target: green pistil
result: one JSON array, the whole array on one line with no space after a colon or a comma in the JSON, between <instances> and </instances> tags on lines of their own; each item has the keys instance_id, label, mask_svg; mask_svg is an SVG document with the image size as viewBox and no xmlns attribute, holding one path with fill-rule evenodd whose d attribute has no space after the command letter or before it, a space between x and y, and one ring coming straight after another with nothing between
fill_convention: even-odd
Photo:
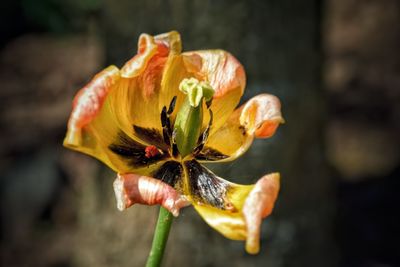
<instances>
[{"instance_id":1,"label":"green pistil","mask_svg":"<svg viewBox=\"0 0 400 267\"><path fill-rule=\"evenodd\" d=\"M214 90L207 82L201 81L200 83L197 79L193 78L189 78L191 79L183 79L179 86L179 90L186 94L190 104L190 106L195 107L199 106L200 103L204 96L205 101L210 101L214 94Z\"/></svg>"},{"instance_id":2,"label":"green pistil","mask_svg":"<svg viewBox=\"0 0 400 267\"><path fill-rule=\"evenodd\" d=\"M212 99L214 92L213 88L207 82L200 82L194 78L184 79L180 84L179 89L187 95L177 115L174 126L175 139L180 155L184 157L190 154L196 146L201 132L203 117L203 107L202 100L209 101Z\"/></svg>"}]
</instances>

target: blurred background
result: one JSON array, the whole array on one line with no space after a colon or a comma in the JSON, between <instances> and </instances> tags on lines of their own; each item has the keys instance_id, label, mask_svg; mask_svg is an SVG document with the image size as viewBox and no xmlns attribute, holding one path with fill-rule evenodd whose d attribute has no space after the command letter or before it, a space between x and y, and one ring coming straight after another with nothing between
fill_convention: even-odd
<instances>
[{"instance_id":1,"label":"blurred background","mask_svg":"<svg viewBox=\"0 0 400 267\"><path fill-rule=\"evenodd\" d=\"M117 210L112 188L114 173L92 158L63 148L62 144L73 96L95 73L111 63L120 66L135 54L140 33L156 34L172 30L180 31L185 50L220 48L230 51L241 61L247 71L247 89L243 101L263 91L275 94L281 99L286 122L272 139L256 141L246 155L233 163L209 166L219 175L236 182L253 183L265 173L280 171L282 176L281 192L274 212L262 225L262 250L256 257L245 254L243 242L227 240L205 224L192 208L185 209L173 225L163 266L352 266L383 267L400 266L399 226L400 128L400 2L396 0L288 0L248 1L120 0L21 0L2 2L0 13L0 232L0 266L78 267L83 266L143 266L149 251L158 208L135 206L122 213Z\"/></svg>"}]
</instances>

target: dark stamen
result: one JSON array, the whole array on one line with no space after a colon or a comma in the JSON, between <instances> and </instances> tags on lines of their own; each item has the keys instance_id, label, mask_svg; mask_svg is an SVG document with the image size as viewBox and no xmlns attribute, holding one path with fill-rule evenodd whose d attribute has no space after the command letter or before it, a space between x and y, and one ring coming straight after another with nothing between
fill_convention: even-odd
<instances>
[{"instance_id":1,"label":"dark stamen","mask_svg":"<svg viewBox=\"0 0 400 267\"><path fill-rule=\"evenodd\" d=\"M175 161L169 161L165 163L159 168L159 169L152 174L153 177L162 181L168 184L173 187L179 182L180 182L183 172L183 168L181 164Z\"/></svg>"},{"instance_id":2,"label":"dark stamen","mask_svg":"<svg viewBox=\"0 0 400 267\"><path fill-rule=\"evenodd\" d=\"M213 119L213 113L211 109L209 109L210 119L207 127L200 136L197 142L198 145L197 146L194 150L194 154L198 154L203 148L206 142L209 135L210 130L212 125Z\"/></svg>"},{"instance_id":3,"label":"dark stamen","mask_svg":"<svg viewBox=\"0 0 400 267\"><path fill-rule=\"evenodd\" d=\"M212 99L214 98L211 98L210 100L206 102L206 105L208 109L209 109L212 103Z\"/></svg>"},{"instance_id":4,"label":"dark stamen","mask_svg":"<svg viewBox=\"0 0 400 267\"><path fill-rule=\"evenodd\" d=\"M169 145L166 145L163 139L163 137L159 130L152 128L146 128L135 125L133 125L133 128L136 136L137 136L146 143L151 144L161 149L165 152L168 151Z\"/></svg>"},{"instance_id":5,"label":"dark stamen","mask_svg":"<svg viewBox=\"0 0 400 267\"><path fill-rule=\"evenodd\" d=\"M177 157L179 153L178 148L176 142L176 129L174 129L172 133L172 155L173 157Z\"/></svg>"},{"instance_id":6,"label":"dark stamen","mask_svg":"<svg viewBox=\"0 0 400 267\"><path fill-rule=\"evenodd\" d=\"M217 161L225 159L229 157L229 156L226 155L217 150L210 147L204 146L199 152L195 154L195 158L198 160L215 161Z\"/></svg>"},{"instance_id":7,"label":"dark stamen","mask_svg":"<svg viewBox=\"0 0 400 267\"><path fill-rule=\"evenodd\" d=\"M163 139L166 145L171 148L173 156L177 156L177 152L175 150L174 152L173 137L173 131L171 123L170 116L173 112L175 108L177 98L178 97L174 96L171 101L168 109L168 111L166 106L163 107L161 114L161 123L163 130Z\"/></svg>"},{"instance_id":8,"label":"dark stamen","mask_svg":"<svg viewBox=\"0 0 400 267\"><path fill-rule=\"evenodd\" d=\"M178 96L174 96L170 103L168 110L168 112L167 112L169 115L172 114L175 108L177 97Z\"/></svg>"},{"instance_id":9,"label":"dark stamen","mask_svg":"<svg viewBox=\"0 0 400 267\"><path fill-rule=\"evenodd\" d=\"M146 146L134 140L126 134L120 130L116 139L116 142L109 145L108 147L112 152L116 154L130 166L136 168L147 166L155 163L167 157L168 155L163 153L156 149L158 153L152 153L150 158L149 156L149 152L153 152L155 151L148 151Z\"/></svg>"},{"instance_id":10,"label":"dark stamen","mask_svg":"<svg viewBox=\"0 0 400 267\"><path fill-rule=\"evenodd\" d=\"M166 122L168 119L167 111L166 106L164 106L161 113L161 123L163 128L166 124Z\"/></svg>"}]
</instances>

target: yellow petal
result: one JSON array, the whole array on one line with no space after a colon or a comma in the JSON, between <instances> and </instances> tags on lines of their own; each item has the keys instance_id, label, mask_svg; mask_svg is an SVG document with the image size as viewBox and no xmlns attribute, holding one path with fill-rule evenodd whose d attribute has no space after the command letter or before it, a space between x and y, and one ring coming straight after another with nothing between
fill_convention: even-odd
<instances>
[{"instance_id":1,"label":"yellow petal","mask_svg":"<svg viewBox=\"0 0 400 267\"><path fill-rule=\"evenodd\" d=\"M161 92L158 99L159 103L155 106L160 110L165 106L167 107L173 97L177 96L176 104L175 105L175 109L171 116L173 122L176 117L176 115L185 99L185 95L179 90L179 86L182 80L183 80L192 76L185 68L183 63L183 59L181 55L171 55L168 59L165 68L161 82Z\"/></svg>"},{"instance_id":2,"label":"yellow petal","mask_svg":"<svg viewBox=\"0 0 400 267\"><path fill-rule=\"evenodd\" d=\"M180 35L176 32L171 32L153 37L146 35L142 35L139 41L138 55L126 63L122 70L122 77L118 85L118 89L110 95L113 111L125 131L132 128L132 125L150 129L155 129L161 132L162 130L160 119L160 115L164 106L168 107L174 96L177 96L176 106L175 110L178 110L185 96L179 91L179 83L185 78L190 76L184 67L180 53L181 47ZM174 118L176 111L171 117Z\"/></svg>"},{"instance_id":3,"label":"yellow petal","mask_svg":"<svg viewBox=\"0 0 400 267\"><path fill-rule=\"evenodd\" d=\"M195 208L207 223L226 237L235 240L246 240L246 251L251 254L256 254L259 250L260 227L262 219L270 214L276 200L279 189L279 174L275 173L263 177L254 185L240 185L230 183L229 189L225 200L231 203L233 208L225 210L194 202L193 204Z\"/></svg>"},{"instance_id":4,"label":"yellow petal","mask_svg":"<svg viewBox=\"0 0 400 267\"><path fill-rule=\"evenodd\" d=\"M68 131L65 139L64 144L72 146L79 146L83 142L82 137L82 128L91 123L101 111L102 107L107 96L110 91L116 84L120 78L120 74L118 68L114 66L110 66L96 75L90 83L79 91L73 102L73 108L68 123Z\"/></svg>"},{"instance_id":5,"label":"yellow petal","mask_svg":"<svg viewBox=\"0 0 400 267\"><path fill-rule=\"evenodd\" d=\"M104 153L104 148L100 146L94 131L90 129L92 125L102 113L108 118L110 114L103 112L103 106L110 91L114 89L120 77L119 69L114 66L110 66L96 75L91 82L79 91L73 102L73 107L68 124L68 130L64 142L64 146L92 155L100 155L97 157L108 165L112 165L110 160ZM117 131L117 126L112 121L109 127Z\"/></svg>"},{"instance_id":6,"label":"yellow petal","mask_svg":"<svg viewBox=\"0 0 400 267\"><path fill-rule=\"evenodd\" d=\"M171 32L160 34L155 36L154 38L157 44L158 43L162 43L166 45L169 49L170 50L170 54L176 55L181 53L182 47L180 35L177 31L171 31Z\"/></svg>"},{"instance_id":7,"label":"yellow petal","mask_svg":"<svg viewBox=\"0 0 400 267\"><path fill-rule=\"evenodd\" d=\"M207 81L215 91L211 107L214 115L213 126L211 133L221 127L236 107L244 91L246 79L243 67L236 58L226 51L220 50L203 50L183 53L183 58L186 69L191 72L193 76L199 80ZM209 122L209 113L204 113L204 126Z\"/></svg>"},{"instance_id":8,"label":"yellow petal","mask_svg":"<svg viewBox=\"0 0 400 267\"><path fill-rule=\"evenodd\" d=\"M127 157L131 152L121 142L121 135L131 144L137 142L136 153L142 154L147 145L152 145L155 137L162 140L162 134L160 117L163 106L168 106L174 95L179 93L178 87L180 80L180 75L184 78L185 71L181 62L183 58L179 54L181 47L179 33L172 32L153 37L146 34L140 36L138 46L138 54L125 64L121 71L113 66L96 75L94 79L77 94L69 122L67 135L64 142L65 146L93 156L99 159L116 171L122 173L133 172L140 174L149 174L160 166L152 159L148 166L133 166ZM113 153L109 146L114 146L114 152L120 151L121 153ZM157 147L164 150L165 147ZM142 146L141 151L137 151Z\"/></svg>"},{"instance_id":9,"label":"yellow petal","mask_svg":"<svg viewBox=\"0 0 400 267\"><path fill-rule=\"evenodd\" d=\"M121 128L110 104L110 96L117 89L120 78L119 70L116 67L112 66L96 75L90 83L78 92L73 104L73 109L68 124L68 129L64 144L67 147L90 155L102 161L117 172L129 172L133 170L141 174L148 174L157 169L162 162L159 163L152 160L152 164L136 167L130 166L128 161L110 150L110 146L121 141L118 137L122 134L128 136L124 139L136 144L138 149L145 153L146 144L145 144L132 135L133 129L125 134Z\"/></svg>"},{"instance_id":10,"label":"yellow petal","mask_svg":"<svg viewBox=\"0 0 400 267\"><path fill-rule=\"evenodd\" d=\"M281 106L278 98L272 95L266 94L262 94L252 98L246 103L234 111L226 122L214 133L209 136L204 149L198 158L200 160L214 162L229 161L234 159L246 152L255 137L260 138L266 138L272 136L275 132L280 123L284 123L280 109Z\"/></svg>"},{"instance_id":11,"label":"yellow petal","mask_svg":"<svg viewBox=\"0 0 400 267\"><path fill-rule=\"evenodd\" d=\"M139 37L138 46L138 51L136 55L130 60L125 64L121 70L121 76L125 78L130 78L135 77L143 73L151 58L157 53L158 47L154 41L153 37L147 34L143 34Z\"/></svg>"}]
</instances>

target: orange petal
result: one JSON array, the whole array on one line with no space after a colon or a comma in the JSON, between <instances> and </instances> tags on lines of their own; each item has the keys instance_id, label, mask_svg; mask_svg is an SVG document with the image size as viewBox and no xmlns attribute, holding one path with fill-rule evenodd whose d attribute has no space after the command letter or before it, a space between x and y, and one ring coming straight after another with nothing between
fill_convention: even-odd
<instances>
[{"instance_id":1,"label":"orange petal","mask_svg":"<svg viewBox=\"0 0 400 267\"><path fill-rule=\"evenodd\" d=\"M226 194L222 196L223 200L230 205L225 205L225 209L206 204L195 199L191 199L196 210L209 225L226 237L235 240L246 240L246 251L251 254L256 254L259 250L260 229L262 220L271 213L279 190L279 173L273 173L263 177L254 185L241 185L232 183L228 183ZM226 182L223 178L216 177L220 180Z\"/></svg>"},{"instance_id":2,"label":"orange petal","mask_svg":"<svg viewBox=\"0 0 400 267\"><path fill-rule=\"evenodd\" d=\"M179 33L175 31L171 31L171 32L161 34L154 36L154 39L157 44L163 44L167 47L169 48L170 54L180 54L182 49L181 39Z\"/></svg>"},{"instance_id":3,"label":"orange petal","mask_svg":"<svg viewBox=\"0 0 400 267\"><path fill-rule=\"evenodd\" d=\"M272 95L266 94L262 94L252 98L246 103L234 111L228 119L217 131L210 135L201 154L199 155L198 159L204 162L213 162L230 161L240 156L247 151L253 141L254 137L261 138L271 137L275 132L280 123L283 123L284 121L281 115L279 99Z\"/></svg>"},{"instance_id":4,"label":"orange petal","mask_svg":"<svg viewBox=\"0 0 400 267\"><path fill-rule=\"evenodd\" d=\"M125 64L121 70L121 76L125 78L131 78L140 75L145 69L149 61L154 55L157 51L158 46L154 41L153 37L147 34L141 34L139 38L138 45L138 50L136 55L130 60Z\"/></svg>"},{"instance_id":5,"label":"orange petal","mask_svg":"<svg viewBox=\"0 0 400 267\"><path fill-rule=\"evenodd\" d=\"M75 97L73 103L73 107L70 118L69 118L67 135L63 144L77 146L81 145L82 141L81 129L92 121L99 113L103 105L104 101L112 87L116 84L120 77L118 68L114 66L110 66L96 75L91 82L79 91Z\"/></svg>"},{"instance_id":6,"label":"orange petal","mask_svg":"<svg viewBox=\"0 0 400 267\"><path fill-rule=\"evenodd\" d=\"M214 115L214 121L211 133L221 127L234 110L243 94L246 82L245 72L243 67L237 59L228 52L221 50L203 50L183 53L183 58L186 69L193 74L195 78L206 81L212 86L215 91L211 108ZM204 121L204 125L208 124L209 117L208 113L205 113Z\"/></svg>"},{"instance_id":7,"label":"orange petal","mask_svg":"<svg viewBox=\"0 0 400 267\"><path fill-rule=\"evenodd\" d=\"M214 98L220 98L222 97L231 91L237 90L241 96L244 91L246 81L245 80L245 73L243 67L237 59L228 52L221 50L205 50L201 51L196 51L184 53L185 61L191 65L193 69L197 71L199 75L203 76L206 81L212 86L215 91Z\"/></svg>"},{"instance_id":8,"label":"orange petal","mask_svg":"<svg viewBox=\"0 0 400 267\"><path fill-rule=\"evenodd\" d=\"M268 94L261 94L249 100L243 107L240 117L240 124L245 127L246 131L250 134L254 133L256 137L261 138L267 138L272 136L275 132L280 123L283 123L284 121L281 114L281 106L280 102L278 98L272 95Z\"/></svg>"},{"instance_id":9,"label":"orange petal","mask_svg":"<svg viewBox=\"0 0 400 267\"><path fill-rule=\"evenodd\" d=\"M184 207L190 204L186 199L177 192L174 188L159 180L150 177L133 174L118 174L118 176L114 182L114 189L117 201L117 205L118 209L123 210L135 204L154 205L158 204L162 206L172 213L174 216L178 216L180 208Z\"/></svg>"},{"instance_id":10,"label":"orange petal","mask_svg":"<svg viewBox=\"0 0 400 267\"><path fill-rule=\"evenodd\" d=\"M280 177L278 173L273 173L263 177L257 182L252 190L249 194L244 204L243 208L243 212L246 224L247 231L246 246L246 251L251 254L255 254L259 252L260 227L261 225L262 219L269 215L271 213L278 194L280 185L279 184Z\"/></svg>"}]
</instances>

